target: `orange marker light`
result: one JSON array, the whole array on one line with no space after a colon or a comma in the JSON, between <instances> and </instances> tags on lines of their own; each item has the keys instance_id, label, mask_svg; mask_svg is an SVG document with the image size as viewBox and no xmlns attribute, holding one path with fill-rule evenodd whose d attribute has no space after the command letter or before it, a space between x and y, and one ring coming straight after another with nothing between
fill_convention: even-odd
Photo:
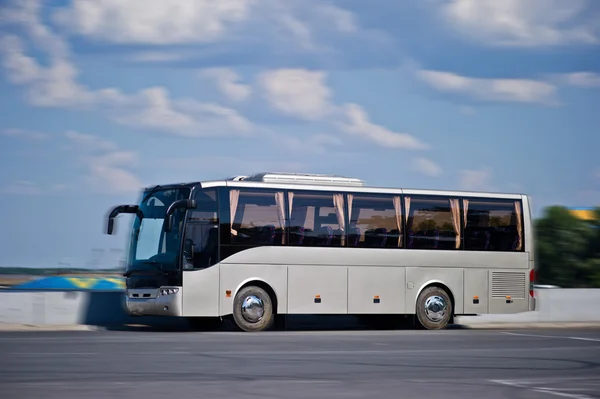
<instances>
[{"instance_id":1,"label":"orange marker light","mask_svg":"<svg viewBox=\"0 0 600 399\"><path fill-rule=\"evenodd\" d=\"M225 294L226 292L226 297L231 297L231 290L226 290Z\"/></svg>"}]
</instances>

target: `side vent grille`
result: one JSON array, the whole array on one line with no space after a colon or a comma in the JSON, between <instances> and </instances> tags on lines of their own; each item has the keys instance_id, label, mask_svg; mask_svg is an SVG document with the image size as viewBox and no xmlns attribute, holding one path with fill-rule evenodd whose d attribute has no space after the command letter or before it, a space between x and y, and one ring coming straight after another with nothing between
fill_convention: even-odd
<instances>
[{"instance_id":1,"label":"side vent grille","mask_svg":"<svg viewBox=\"0 0 600 399\"><path fill-rule=\"evenodd\" d=\"M526 274L517 272L492 272L492 298L505 298L506 296L510 296L514 299L524 299L526 296Z\"/></svg>"}]
</instances>

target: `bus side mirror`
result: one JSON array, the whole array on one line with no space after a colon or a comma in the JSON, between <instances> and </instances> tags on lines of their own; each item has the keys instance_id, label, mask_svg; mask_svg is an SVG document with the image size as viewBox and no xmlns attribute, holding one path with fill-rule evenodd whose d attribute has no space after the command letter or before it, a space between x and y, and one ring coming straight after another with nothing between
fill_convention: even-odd
<instances>
[{"instance_id":1,"label":"bus side mirror","mask_svg":"<svg viewBox=\"0 0 600 399\"><path fill-rule=\"evenodd\" d=\"M181 208L188 209L195 209L197 204L196 200L189 199L180 200L176 201L170 205L166 212L165 221L164 232L170 232L172 228L172 218L174 211Z\"/></svg>"},{"instance_id":2,"label":"bus side mirror","mask_svg":"<svg viewBox=\"0 0 600 399\"><path fill-rule=\"evenodd\" d=\"M139 212L139 207L136 205L120 205L113 208L110 212L108 216L106 234L112 235L114 231L114 219L120 214L126 213L130 214L134 214Z\"/></svg>"},{"instance_id":3,"label":"bus side mirror","mask_svg":"<svg viewBox=\"0 0 600 399\"><path fill-rule=\"evenodd\" d=\"M106 234L111 235L113 234L114 228L114 218L109 218L108 221L107 226L107 230Z\"/></svg>"}]
</instances>

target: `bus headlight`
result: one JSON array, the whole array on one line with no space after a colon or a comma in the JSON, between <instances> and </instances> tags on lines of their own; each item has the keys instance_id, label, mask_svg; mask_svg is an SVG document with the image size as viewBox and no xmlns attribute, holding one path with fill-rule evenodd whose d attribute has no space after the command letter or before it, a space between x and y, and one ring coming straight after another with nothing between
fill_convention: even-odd
<instances>
[{"instance_id":1,"label":"bus headlight","mask_svg":"<svg viewBox=\"0 0 600 399\"><path fill-rule=\"evenodd\" d=\"M175 294L179 291L179 288L162 288L164 289L160 289L160 295L163 296Z\"/></svg>"}]
</instances>

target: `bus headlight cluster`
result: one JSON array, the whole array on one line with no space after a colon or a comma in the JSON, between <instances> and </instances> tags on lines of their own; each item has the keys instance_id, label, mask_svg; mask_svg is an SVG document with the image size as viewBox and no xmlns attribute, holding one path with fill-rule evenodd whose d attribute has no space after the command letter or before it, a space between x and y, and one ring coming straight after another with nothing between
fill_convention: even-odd
<instances>
[{"instance_id":1,"label":"bus headlight cluster","mask_svg":"<svg viewBox=\"0 0 600 399\"><path fill-rule=\"evenodd\" d=\"M164 296L169 295L176 294L179 290L179 288L163 288L165 289L160 289L160 295Z\"/></svg>"}]
</instances>

